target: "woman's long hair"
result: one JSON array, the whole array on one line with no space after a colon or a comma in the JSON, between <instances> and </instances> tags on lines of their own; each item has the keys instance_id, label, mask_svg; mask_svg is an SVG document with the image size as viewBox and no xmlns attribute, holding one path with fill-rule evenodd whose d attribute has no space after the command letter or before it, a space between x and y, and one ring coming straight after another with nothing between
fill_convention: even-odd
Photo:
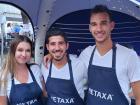
<instances>
[{"instance_id":1,"label":"woman's long hair","mask_svg":"<svg viewBox=\"0 0 140 105\"><path fill-rule=\"evenodd\" d=\"M15 72L15 67L16 69L15 65L16 66L15 54L17 47L20 42L26 42L30 44L31 48L31 55L32 53L32 43L30 39L26 36L21 36L19 35L15 37L11 42L10 48L5 60L5 61L2 67L0 78L0 91L4 92L5 95L6 93L8 78L9 73L11 75L13 75Z\"/></svg>"}]
</instances>

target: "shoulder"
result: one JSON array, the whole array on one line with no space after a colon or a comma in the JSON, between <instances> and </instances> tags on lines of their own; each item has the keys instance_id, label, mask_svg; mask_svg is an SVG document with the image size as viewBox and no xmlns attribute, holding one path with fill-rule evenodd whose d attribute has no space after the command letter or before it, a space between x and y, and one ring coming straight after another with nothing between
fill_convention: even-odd
<instances>
[{"instance_id":1,"label":"shoulder","mask_svg":"<svg viewBox=\"0 0 140 105\"><path fill-rule=\"evenodd\" d=\"M95 45L91 46L89 46L85 48L82 52L92 52L95 47Z\"/></svg>"},{"instance_id":2,"label":"shoulder","mask_svg":"<svg viewBox=\"0 0 140 105\"><path fill-rule=\"evenodd\" d=\"M38 69L36 70L40 69L40 66L39 65L35 63L30 63L32 64L28 64L31 70L35 70Z\"/></svg>"},{"instance_id":3,"label":"shoulder","mask_svg":"<svg viewBox=\"0 0 140 105\"><path fill-rule=\"evenodd\" d=\"M45 76L49 73L50 63L48 63L47 68L42 62L41 67L41 71L43 76Z\"/></svg>"},{"instance_id":4,"label":"shoulder","mask_svg":"<svg viewBox=\"0 0 140 105\"><path fill-rule=\"evenodd\" d=\"M40 66L38 64L32 63L33 64L28 64L31 70L34 74L36 74L41 72Z\"/></svg>"},{"instance_id":5,"label":"shoulder","mask_svg":"<svg viewBox=\"0 0 140 105\"><path fill-rule=\"evenodd\" d=\"M90 57L92 52L95 47L95 45L93 46L89 46L84 49L81 53L79 57Z\"/></svg>"},{"instance_id":6,"label":"shoulder","mask_svg":"<svg viewBox=\"0 0 140 105\"><path fill-rule=\"evenodd\" d=\"M78 56L73 54L69 54L69 59L70 57L71 62L75 62L79 61Z\"/></svg>"},{"instance_id":7,"label":"shoulder","mask_svg":"<svg viewBox=\"0 0 140 105\"><path fill-rule=\"evenodd\" d=\"M94 46L89 46L84 49L81 53L79 57L79 58L83 63L84 61L84 63L88 69L88 67L90 58L94 48L95 48L95 44Z\"/></svg>"},{"instance_id":8,"label":"shoulder","mask_svg":"<svg viewBox=\"0 0 140 105\"><path fill-rule=\"evenodd\" d=\"M6 81L7 81L5 86L3 81L3 83L1 83L0 90L0 96L5 96L10 92L11 86L12 76L9 72L7 75ZM3 78L2 76L1 80Z\"/></svg>"},{"instance_id":9,"label":"shoulder","mask_svg":"<svg viewBox=\"0 0 140 105\"><path fill-rule=\"evenodd\" d=\"M41 65L41 70L43 70L48 71L50 67L50 62L47 64L47 68L44 64L43 62Z\"/></svg>"},{"instance_id":10,"label":"shoulder","mask_svg":"<svg viewBox=\"0 0 140 105\"><path fill-rule=\"evenodd\" d=\"M131 49L121 45L117 44L116 47L117 45L117 58L120 64L120 62L121 62L123 62L121 63L126 62L127 66L134 65L137 63L135 62L139 62L139 58L135 50ZM120 61L120 60L121 60L121 61Z\"/></svg>"},{"instance_id":11,"label":"shoulder","mask_svg":"<svg viewBox=\"0 0 140 105\"><path fill-rule=\"evenodd\" d=\"M75 56L71 56L70 59L71 59L72 67L75 68L80 68L78 67L83 68L84 68L85 65L83 61L81 60L79 60L81 59Z\"/></svg>"},{"instance_id":12,"label":"shoulder","mask_svg":"<svg viewBox=\"0 0 140 105\"><path fill-rule=\"evenodd\" d=\"M136 57L137 54L134 50L126 47L119 44L116 44L117 50L117 51L120 55L123 54L123 56L128 56L126 57L130 56L134 56L135 55Z\"/></svg>"}]
</instances>

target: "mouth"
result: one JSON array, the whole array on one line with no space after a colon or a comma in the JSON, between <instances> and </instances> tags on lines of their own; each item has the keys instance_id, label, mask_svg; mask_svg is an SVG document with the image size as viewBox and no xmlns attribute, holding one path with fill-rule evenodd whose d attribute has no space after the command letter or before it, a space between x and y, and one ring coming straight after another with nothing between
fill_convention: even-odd
<instances>
[{"instance_id":1,"label":"mouth","mask_svg":"<svg viewBox=\"0 0 140 105\"><path fill-rule=\"evenodd\" d=\"M52 52L55 57L58 58L61 56L62 56L63 51L59 51L61 50L57 51L54 51Z\"/></svg>"},{"instance_id":2,"label":"mouth","mask_svg":"<svg viewBox=\"0 0 140 105\"><path fill-rule=\"evenodd\" d=\"M58 52L62 52L62 50L54 50L51 52L55 53Z\"/></svg>"},{"instance_id":3,"label":"mouth","mask_svg":"<svg viewBox=\"0 0 140 105\"><path fill-rule=\"evenodd\" d=\"M96 33L95 34L97 38L101 38L105 35L104 34L103 32L98 33L100 32Z\"/></svg>"},{"instance_id":4,"label":"mouth","mask_svg":"<svg viewBox=\"0 0 140 105\"><path fill-rule=\"evenodd\" d=\"M52 51L52 53L57 54L64 52L61 50L54 50L56 51Z\"/></svg>"}]
</instances>

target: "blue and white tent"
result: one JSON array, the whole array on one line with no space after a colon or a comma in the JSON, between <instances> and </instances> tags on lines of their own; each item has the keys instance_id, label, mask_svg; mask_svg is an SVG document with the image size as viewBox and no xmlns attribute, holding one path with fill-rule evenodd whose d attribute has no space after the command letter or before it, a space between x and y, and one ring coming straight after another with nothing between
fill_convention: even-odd
<instances>
[{"instance_id":1,"label":"blue and white tent","mask_svg":"<svg viewBox=\"0 0 140 105\"><path fill-rule=\"evenodd\" d=\"M58 27L65 31L67 33L70 44L70 48L69 53L79 54L86 46L94 44L94 40L91 35L88 29L90 8L91 8L97 4L104 4L108 6L112 11L113 17L116 23L115 29L113 30L112 34L112 38L116 43L120 43L124 45L128 45L134 48L134 49L140 56L140 0L0 0L1 3L8 3L13 5L19 8L25 12L27 14L31 21L34 29L34 33L36 37L35 56L35 62L40 63L42 58L44 54L44 43L46 35L46 31L51 27Z\"/></svg>"}]
</instances>

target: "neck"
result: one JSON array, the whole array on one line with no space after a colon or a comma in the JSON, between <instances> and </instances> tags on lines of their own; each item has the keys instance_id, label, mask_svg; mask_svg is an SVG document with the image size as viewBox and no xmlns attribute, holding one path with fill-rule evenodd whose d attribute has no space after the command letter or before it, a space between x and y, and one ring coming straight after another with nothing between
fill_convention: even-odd
<instances>
[{"instance_id":1,"label":"neck","mask_svg":"<svg viewBox=\"0 0 140 105\"><path fill-rule=\"evenodd\" d=\"M16 64L15 66L15 70L14 75L16 79L22 82L24 82L20 79L22 78L26 78L25 79L24 83L28 78L27 75L28 77L28 69L26 65L27 64Z\"/></svg>"},{"instance_id":2,"label":"neck","mask_svg":"<svg viewBox=\"0 0 140 105\"><path fill-rule=\"evenodd\" d=\"M64 58L62 60L58 61L54 59L52 61L55 66L59 69L63 67L67 62L67 56L64 56Z\"/></svg>"},{"instance_id":3,"label":"neck","mask_svg":"<svg viewBox=\"0 0 140 105\"><path fill-rule=\"evenodd\" d=\"M27 68L26 64L16 64L15 70L18 72L18 71L27 70L29 69Z\"/></svg>"},{"instance_id":4,"label":"neck","mask_svg":"<svg viewBox=\"0 0 140 105\"><path fill-rule=\"evenodd\" d=\"M28 69L26 65L27 64L16 64L14 77L21 83L27 83L28 79Z\"/></svg>"},{"instance_id":5,"label":"neck","mask_svg":"<svg viewBox=\"0 0 140 105\"><path fill-rule=\"evenodd\" d=\"M108 51L112 49L113 43L111 39L102 43L97 43L96 41L96 45L98 52L99 50L100 55L105 55Z\"/></svg>"}]
</instances>

